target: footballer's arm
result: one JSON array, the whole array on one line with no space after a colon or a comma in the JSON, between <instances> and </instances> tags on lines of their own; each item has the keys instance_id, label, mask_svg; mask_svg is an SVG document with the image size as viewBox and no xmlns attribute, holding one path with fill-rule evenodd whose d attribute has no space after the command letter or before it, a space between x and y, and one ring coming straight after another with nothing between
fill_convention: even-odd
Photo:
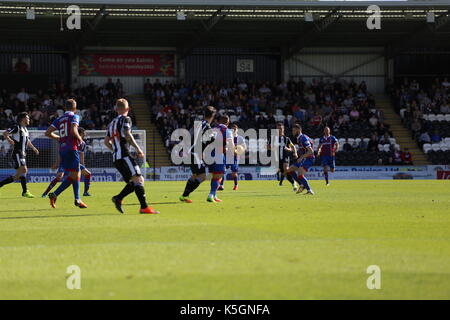
<instances>
[{"instance_id":1,"label":"footballer's arm","mask_svg":"<svg viewBox=\"0 0 450 320\"><path fill-rule=\"evenodd\" d=\"M39 150L34 146L30 140L28 140L27 146L31 148L36 155L39 155Z\"/></svg>"},{"instance_id":2,"label":"footballer's arm","mask_svg":"<svg viewBox=\"0 0 450 320\"><path fill-rule=\"evenodd\" d=\"M60 136L57 135L53 132L57 130L56 129L54 126L50 126L45 133L45 137L46 136L50 138L58 141L60 140Z\"/></svg>"},{"instance_id":3,"label":"footballer's arm","mask_svg":"<svg viewBox=\"0 0 450 320\"><path fill-rule=\"evenodd\" d=\"M137 153L138 157L142 158L144 157L144 153L143 152L137 143L132 134L130 129L129 129L125 131L125 137L127 141L128 141L130 145L134 147Z\"/></svg>"},{"instance_id":4,"label":"footballer's arm","mask_svg":"<svg viewBox=\"0 0 450 320\"><path fill-rule=\"evenodd\" d=\"M109 136L105 136L104 141L104 145L112 152L113 152L113 148L111 142L111 138Z\"/></svg>"},{"instance_id":5,"label":"footballer's arm","mask_svg":"<svg viewBox=\"0 0 450 320\"><path fill-rule=\"evenodd\" d=\"M306 153L302 154L298 159L297 161L299 162L308 157L309 156L314 154L314 152L311 146L308 146L306 149Z\"/></svg>"}]
</instances>

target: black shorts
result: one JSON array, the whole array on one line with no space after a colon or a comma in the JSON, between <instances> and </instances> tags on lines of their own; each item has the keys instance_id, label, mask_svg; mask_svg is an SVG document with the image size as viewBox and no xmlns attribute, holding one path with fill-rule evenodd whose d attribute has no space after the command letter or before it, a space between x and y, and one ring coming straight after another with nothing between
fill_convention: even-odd
<instances>
[{"instance_id":1,"label":"black shorts","mask_svg":"<svg viewBox=\"0 0 450 320\"><path fill-rule=\"evenodd\" d=\"M198 164L192 163L190 166L190 168L192 172L192 174L198 175L207 173L206 172L206 166L203 164Z\"/></svg>"},{"instance_id":2,"label":"black shorts","mask_svg":"<svg viewBox=\"0 0 450 320\"><path fill-rule=\"evenodd\" d=\"M122 159L116 160L114 163L114 165L118 171L119 171L123 178L124 182L129 182L133 176L140 176L142 175L139 167L135 159L129 156Z\"/></svg>"},{"instance_id":3,"label":"black shorts","mask_svg":"<svg viewBox=\"0 0 450 320\"><path fill-rule=\"evenodd\" d=\"M26 157L24 155L17 153L13 153L12 156L15 170L22 166L26 166Z\"/></svg>"}]
</instances>

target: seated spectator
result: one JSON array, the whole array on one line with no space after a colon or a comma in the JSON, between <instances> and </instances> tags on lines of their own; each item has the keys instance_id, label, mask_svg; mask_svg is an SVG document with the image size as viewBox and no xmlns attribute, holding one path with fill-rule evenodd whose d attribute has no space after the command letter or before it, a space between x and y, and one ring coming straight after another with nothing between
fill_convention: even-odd
<instances>
[{"instance_id":1,"label":"seated spectator","mask_svg":"<svg viewBox=\"0 0 450 320\"><path fill-rule=\"evenodd\" d=\"M408 148L405 148L403 152L401 153L401 157L403 164L408 165L413 165L412 156L413 155L409 152Z\"/></svg>"},{"instance_id":2,"label":"seated spectator","mask_svg":"<svg viewBox=\"0 0 450 320\"><path fill-rule=\"evenodd\" d=\"M370 139L368 145L368 151L373 152L379 151L378 150L378 145L379 143L378 138L376 134L373 134Z\"/></svg>"},{"instance_id":3,"label":"seated spectator","mask_svg":"<svg viewBox=\"0 0 450 320\"><path fill-rule=\"evenodd\" d=\"M350 152L353 151L353 148L351 144L347 141L346 141L343 146L343 150L346 152Z\"/></svg>"},{"instance_id":4,"label":"seated spectator","mask_svg":"<svg viewBox=\"0 0 450 320\"><path fill-rule=\"evenodd\" d=\"M438 143L442 141L442 139L438 132L436 130L431 136L431 142L434 143Z\"/></svg>"},{"instance_id":5,"label":"seated spectator","mask_svg":"<svg viewBox=\"0 0 450 320\"><path fill-rule=\"evenodd\" d=\"M420 135L419 139L419 143L422 145L427 143L431 143L431 138L427 131L425 131Z\"/></svg>"},{"instance_id":6,"label":"seated spectator","mask_svg":"<svg viewBox=\"0 0 450 320\"><path fill-rule=\"evenodd\" d=\"M398 150L395 150L393 153L392 160L392 164L397 165L402 165L403 163L402 156L402 152Z\"/></svg>"},{"instance_id":7,"label":"seated spectator","mask_svg":"<svg viewBox=\"0 0 450 320\"><path fill-rule=\"evenodd\" d=\"M368 149L368 143L364 141L364 139L365 138L361 137L361 141L359 143L357 147L357 150L361 152L366 152Z\"/></svg>"}]
</instances>

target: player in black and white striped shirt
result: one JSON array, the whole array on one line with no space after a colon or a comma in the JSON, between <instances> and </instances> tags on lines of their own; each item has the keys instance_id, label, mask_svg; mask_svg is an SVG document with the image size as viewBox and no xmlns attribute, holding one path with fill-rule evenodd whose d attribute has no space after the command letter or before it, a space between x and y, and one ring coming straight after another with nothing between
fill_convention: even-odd
<instances>
[{"instance_id":1,"label":"player in black and white striped shirt","mask_svg":"<svg viewBox=\"0 0 450 320\"><path fill-rule=\"evenodd\" d=\"M11 176L0 182L0 187L18 180L20 180L22 187L22 196L28 198L34 198L34 197L27 188L26 176L27 172L26 155L26 148L29 147L38 155L39 153L38 149L32 144L29 138L29 133L27 127L30 122L29 116L26 112L22 112L17 117L17 125L10 128L3 133L4 138L13 146L12 158L16 172L15 176Z\"/></svg>"},{"instance_id":2,"label":"player in black and white striped shirt","mask_svg":"<svg viewBox=\"0 0 450 320\"><path fill-rule=\"evenodd\" d=\"M297 191L298 187L296 183L291 176L286 173L289 167L291 159L296 158L296 150L295 146L290 138L285 135L285 126L281 123L277 123L278 134L277 139L278 151L277 149L278 156L279 168L277 174L279 178L279 184L281 187L285 177L292 184L294 191Z\"/></svg>"},{"instance_id":3,"label":"player in black and white striped shirt","mask_svg":"<svg viewBox=\"0 0 450 320\"><path fill-rule=\"evenodd\" d=\"M203 160L203 152L208 145L213 142L215 138L211 131L211 122L215 119L216 109L211 106L205 108L204 119L198 128L193 128L197 131L194 134L194 142L189 150L191 161L190 167L193 175L187 180L184 192L179 199L181 202L192 203L192 200L188 198L190 194L197 189L200 184L206 179L206 166ZM210 135L207 135L209 131Z\"/></svg>"},{"instance_id":4,"label":"player in black and white striped shirt","mask_svg":"<svg viewBox=\"0 0 450 320\"><path fill-rule=\"evenodd\" d=\"M129 144L135 148L138 157L144 158L144 153L136 142L131 132L132 122L130 117L128 117L129 107L127 100L123 99L118 99L116 105L116 111L119 115L110 123L107 129L107 135L104 140L106 147L112 151L114 164L117 169L121 174L126 184L126 185L120 193L111 199L120 213L124 213L122 207L122 200L131 193L135 192L139 200L141 207L140 214L154 214L159 213L147 204L144 186L144 178L136 161L130 154Z\"/></svg>"}]
</instances>

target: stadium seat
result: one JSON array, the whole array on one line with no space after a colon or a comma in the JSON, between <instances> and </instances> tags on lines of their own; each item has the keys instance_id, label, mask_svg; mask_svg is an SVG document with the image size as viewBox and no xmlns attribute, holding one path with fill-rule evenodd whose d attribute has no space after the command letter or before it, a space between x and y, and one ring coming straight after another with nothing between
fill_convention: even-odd
<instances>
[{"instance_id":1,"label":"stadium seat","mask_svg":"<svg viewBox=\"0 0 450 320\"><path fill-rule=\"evenodd\" d=\"M446 121L450 121L450 114L447 114L444 116L445 120Z\"/></svg>"},{"instance_id":2,"label":"stadium seat","mask_svg":"<svg viewBox=\"0 0 450 320\"><path fill-rule=\"evenodd\" d=\"M445 116L443 114L439 114L436 116L436 120L439 121L445 121Z\"/></svg>"},{"instance_id":3,"label":"stadium seat","mask_svg":"<svg viewBox=\"0 0 450 320\"><path fill-rule=\"evenodd\" d=\"M389 144L384 144L383 147L383 151L388 152L390 152L390 149L391 145Z\"/></svg>"},{"instance_id":4,"label":"stadium seat","mask_svg":"<svg viewBox=\"0 0 450 320\"><path fill-rule=\"evenodd\" d=\"M380 152L384 151L384 146L382 144L378 144L378 149Z\"/></svg>"},{"instance_id":5,"label":"stadium seat","mask_svg":"<svg viewBox=\"0 0 450 320\"><path fill-rule=\"evenodd\" d=\"M437 120L436 115L432 114L429 114L428 117L428 121L436 121Z\"/></svg>"},{"instance_id":6,"label":"stadium seat","mask_svg":"<svg viewBox=\"0 0 450 320\"><path fill-rule=\"evenodd\" d=\"M391 138L389 139L390 143L390 144L394 144L395 146L396 142L396 139L395 138Z\"/></svg>"},{"instance_id":7,"label":"stadium seat","mask_svg":"<svg viewBox=\"0 0 450 320\"><path fill-rule=\"evenodd\" d=\"M431 144L425 144L424 143L423 148L424 153L428 153L431 149Z\"/></svg>"},{"instance_id":8,"label":"stadium seat","mask_svg":"<svg viewBox=\"0 0 450 320\"><path fill-rule=\"evenodd\" d=\"M440 145L438 144L432 144L431 148L432 148L433 151L439 151L440 149Z\"/></svg>"}]
</instances>

